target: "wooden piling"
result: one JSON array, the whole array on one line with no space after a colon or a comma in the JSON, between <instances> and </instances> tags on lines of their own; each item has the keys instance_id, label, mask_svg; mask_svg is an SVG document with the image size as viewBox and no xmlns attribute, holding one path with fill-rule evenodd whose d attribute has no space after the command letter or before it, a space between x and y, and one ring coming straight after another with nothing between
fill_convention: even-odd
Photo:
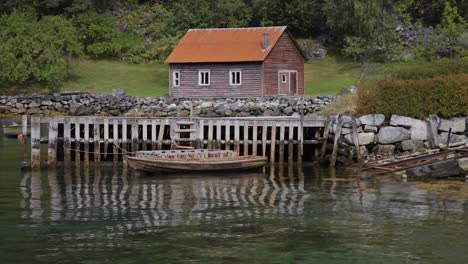
<instances>
[{"instance_id":1,"label":"wooden piling","mask_svg":"<svg viewBox=\"0 0 468 264\"><path fill-rule=\"evenodd\" d=\"M329 136L330 130L333 125L331 118L327 118L327 119L324 126L324 131L322 139L323 139L322 145L321 147L320 160L323 162L325 158L327 147L327 143Z\"/></svg>"},{"instance_id":2,"label":"wooden piling","mask_svg":"<svg viewBox=\"0 0 468 264\"><path fill-rule=\"evenodd\" d=\"M151 120L151 148L152 150L156 150L157 144L157 134L156 127L157 129L157 124L156 120Z\"/></svg>"},{"instance_id":3,"label":"wooden piling","mask_svg":"<svg viewBox=\"0 0 468 264\"><path fill-rule=\"evenodd\" d=\"M284 163L284 152L285 134L285 127L284 123L281 123L280 128L279 151L279 163L282 164Z\"/></svg>"},{"instance_id":4,"label":"wooden piling","mask_svg":"<svg viewBox=\"0 0 468 264\"><path fill-rule=\"evenodd\" d=\"M262 127L262 156L265 157L266 157L266 152L267 140L268 130L268 126L264 123Z\"/></svg>"},{"instance_id":5,"label":"wooden piling","mask_svg":"<svg viewBox=\"0 0 468 264\"><path fill-rule=\"evenodd\" d=\"M64 166L68 168L71 164L71 130L70 119L66 118L64 120L64 125L63 144L64 162Z\"/></svg>"},{"instance_id":6,"label":"wooden piling","mask_svg":"<svg viewBox=\"0 0 468 264\"><path fill-rule=\"evenodd\" d=\"M21 132L23 136L24 139L26 140L28 133L28 116L26 115L22 115L22 128Z\"/></svg>"},{"instance_id":7,"label":"wooden piling","mask_svg":"<svg viewBox=\"0 0 468 264\"><path fill-rule=\"evenodd\" d=\"M332 155L330 159L330 165L331 167L335 167L338 153L339 146L338 142L341 136L343 121L341 114L338 118L337 124L335 132L335 136L333 148Z\"/></svg>"},{"instance_id":8,"label":"wooden piling","mask_svg":"<svg viewBox=\"0 0 468 264\"><path fill-rule=\"evenodd\" d=\"M118 162L118 157L119 149L118 151L119 145L118 120L116 119L114 120L113 121L113 165L116 166L117 166Z\"/></svg>"},{"instance_id":9,"label":"wooden piling","mask_svg":"<svg viewBox=\"0 0 468 264\"><path fill-rule=\"evenodd\" d=\"M74 118L72 122L73 123L75 123L75 140L74 138L75 146L75 166L79 168L81 165L81 138L80 140L81 135L80 126L80 122L79 118Z\"/></svg>"},{"instance_id":10,"label":"wooden piling","mask_svg":"<svg viewBox=\"0 0 468 264\"><path fill-rule=\"evenodd\" d=\"M361 160L360 150L360 146L358 134L357 122L358 121L354 120L352 122L352 127L353 141L355 148L355 152L356 162L360 162Z\"/></svg>"},{"instance_id":11,"label":"wooden piling","mask_svg":"<svg viewBox=\"0 0 468 264\"><path fill-rule=\"evenodd\" d=\"M248 156L249 150L249 127L247 123L248 122L244 122L243 131L244 129L243 138L243 156Z\"/></svg>"},{"instance_id":12,"label":"wooden piling","mask_svg":"<svg viewBox=\"0 0 468 264\"><path fill-rule=\"evenodd\" d=\"M202 119L198 121L198 133L197 144L197 148L202 149L204 149L204 120Z\"/></svg>"},{"instance_id":13,"label":"wooden piling","mask_svg":"<svg viewBox=\"0 0 468 264\"><path fill-rule=\"evenodd\" d=\"M272 126L271 134L270 147L270 161L273 165L275 162L275 157L276 139L276 126L275 122Z\"/></svg>"},{"instance_id":14,"label":"wooden piling","mask_svg":"<svg viewBox=\"0 0 468 264\"><path fill-rule=\"evenodd\" d=\"M294 126L291 122L289 126L288 137L288 163L293 163L294 151ZM299 154L298 156L300 156Z\"/></svg>"},{"instance_id":15,"label":"wooden piling","mask_svg":"<svg viewBox=\"0 0 468 264\"><path fill-rule=\"evenodd\" d=\"M209 149L213 149L213 120L210 119L208 123L208 141L207 148Z\"/></svg>"},{"instance_id":16,"label":"wooden piling","mask_svg":"<svg viewBox=\"0 0 468 264\"><path fill-rule=\"evenodd\" d=\"M100 143L100 124L99 119L95 119L94 121L93 130L93 137L94 145L93 149L94 155L93 153L94 159L94 165L95 167L100 165L101 160Z\"/></svg>"},{"instance_id":17,"label":"wooden piling","mask_svg":"<svg viewBox=\"0 0 468 264\"><path fill-rule=\"evenodd\" d=\"M105 161L106 160L108 159L108 149L109 133L109 120L108 118L104 118L104 136L103 134L104 140L104 153L103 157Z\"/></svg>"},{"instance_id":18,"label":"wooden piling","mask_svg":"<svg viewBox=\"0 0 468 264\"><path fill-rule=\"evenodd\" d=\"M439 147L438 132L438 126L439 126L438 122L439 118L438 119L437 115L430 115L428 121L428 125L430 141L430 147L431 149L435 149Z\"/></svg>"},{"instance_id":19,"label":"wooden piling","mask_svg":"<svg viewBox=\"0 0 468 264\"><path fill-rule=\"evenodd\" d=\"M36 169L40 168L41 163L40 158L40 119L39 117L35 117L31 119L31 168Z\"/></svg>"},{"instance_id":20,"label":"wooden piling","mask_svg":"<svg viewBox=\"0 0 468 264\"><path fill-rule=\"evenodd\" d=\"M89 134L90 132L89 128L90 122L89 124L89 119L85 118L84 118L82 122L84 125L84 168L89 168L90 166L90 154L89 149L90 151L89 144Z\"/></svg>"},{"instance_id":21,"label":"wooden piling","mask_svg":"<svg viewBox=\"0 0 468 264\"><path fill-rule=\"evenodd\" d=\"M127 119L123 119L122 122L122 141L121 148L123 149L122 154L122 165L124 169L125 170L126 170L128 166L127 157L128 144L127 143L128 134Z\"/></svg>"},{"instance_id":22,"label":"wooden piling","mask_svg":"<svg viewBox=\"0 0 468 264\"><path fill-rule=\"evenodd\" d=\"M258 127L256 122L253 126L252 141L252 154L253 156L257 156L258 138L257 140L258 134Z\"/></svg>"},{"instance_id":23,"label":"wooden piling","mask_svg":"<svg viewBox=\"0 0 468 264\"><path fill-rule=\"evenodd\" d=\"M227 121L225 127L225 148L226 150L230 150L231 148L230 130L231 126L231 121Z\"/></svg>"},{"instance_id":24,"label":"wooden piling","mask_svg":"<svg viewBox=\"0 0 468 264\"><path fill-rule=\"evenodd\" d=\"M235 120L235 124L234 139L234 152L238 155L239 155L240 149L239 139L240 137L240 131L239 120Z\"/></svg>"},{"instance_id":25,"label":"wooden piling","mask_svg":"<svg viewBox=\"0 0 468 264\"><path fill-rule=\"evenodd\" d=\"M142 122L142 150L147 150L148 138L148 120L144 119Z\"/></svg>"},{"instance_id":26,"label":"wooden piling","mask_svg":"<svg viewBox=\"0 0 468 264\"><path fill-rule=\"evenodd\" d=\"M162 142L163 142L164 137L165 123L163 120L160 124L159 132L158 137L158 144L157 148L158 150L162 150L163 146Z\"/></svg>"},{"instance_id":27,"label":"wooden piling","mask_svg":"<svg viewBox=\"0 0 468 264\"><path fill-rule=\"evenodd\" d=\"M58 129L58 125L57 121L53 119L49 123L48 144L48 166L50 167L54 167L56 166L57 158L57 145Z\"/></svg>"},{"instance_id":28,"label":"wooden piling","mask_svg":"<svg viewBox=\"0 0 468 264\"><path fill-rule=\"evenodd\" d=\"M217 120L216 129L216 149L221 149L222 145L221 147L221 124L220 120Z\"/></svg>"},{"instance_id":29,"label":"wooden piling","mask_svg":"<svg viewBox=\"0 0 468 264\"><path fill-rule=\"evenodd\" d=\"M138 124L136 120L132 120L131 134L132 142L131 141L132 146L131 148L133 153L137 152L139 148L138 140L139 134L138 128Z\"/></svg>"}]
</instances>

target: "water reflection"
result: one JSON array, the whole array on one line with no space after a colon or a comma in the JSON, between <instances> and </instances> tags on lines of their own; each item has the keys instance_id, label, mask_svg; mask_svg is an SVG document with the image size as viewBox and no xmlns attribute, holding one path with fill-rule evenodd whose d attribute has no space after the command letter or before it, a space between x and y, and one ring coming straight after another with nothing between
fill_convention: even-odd
<instances>
[{"instance_id":1,"label":"water reflection","mask_svg":"<svg viewBox=\"0 0 468 264\"><path fill-rule=\"evenodd\" d=\"M222 221L245 218L257 218L269 216L301 215L304 211L304 204L311 194L304 189L304 177L302 172L290 168L287 177L270 175L259 173L191 175L179 175L136 177L131 173L113 169L79 170L50 170L39 173L24 173L21 181L20 190L22 195L21 206L23 210L22 218L34 224L46 222L75 221L80 222L106 220L128 221L125 226L129 231L139 227L190 224L199 222Z\"/></svg>"}]
</instances>

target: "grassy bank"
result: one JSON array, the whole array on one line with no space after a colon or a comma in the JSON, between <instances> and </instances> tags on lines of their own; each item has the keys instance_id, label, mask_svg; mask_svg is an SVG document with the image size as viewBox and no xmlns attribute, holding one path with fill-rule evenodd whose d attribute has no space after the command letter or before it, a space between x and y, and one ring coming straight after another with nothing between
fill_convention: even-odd
<instances>
[{"instance_id":1,"label":"grassy bank","mask_svg":"<svg viewBox=\"0 0 468 264\"><path fill-rule=\"evenodd\" d=\"M81 91L97 93L111 93L113 88L121 88L126 90L128 94L138 96L161 96L167 94L168 90L168 77L167 66L164 64L128 64L124 62L116 61L108 61L102 60L98 61L84 60L75 60L72 64L70 80L64 84L62 90L67 91Z\"/></svg>"},{"instance_id":2,"label":"grassy bank","mask_svg":"<svg viewBox=\"0 0 468 264\"><path fill-rule=\"evenodd\" d=\"M82 91L98 93L111 93L113 88L124 88L129 94L137 96L159 96L167 94L168 90L168 74L167 65L161 63L153 64L142 64L136 65L118 61L108 61L76 60L72 63L71 72L71 79L65 83L62 90L67 91ZM359 71L359 65L348 62L341 62L332 57L325 60L309 62L305 66L305 83L307 95L335 95L342 88L354 84Z\"/></svg>"}]
</instances>

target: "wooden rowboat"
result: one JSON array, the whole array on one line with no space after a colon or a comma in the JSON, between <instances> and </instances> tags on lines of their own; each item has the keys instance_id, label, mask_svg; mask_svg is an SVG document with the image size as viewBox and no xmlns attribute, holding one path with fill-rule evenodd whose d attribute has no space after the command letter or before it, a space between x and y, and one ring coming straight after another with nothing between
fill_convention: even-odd
<instances>
[{"instance_id":1,"label":"wooden rowboat","mask_svg":"<svg viewBox=\"0 0 468 264\"><path fill-rule=\"evenodd\" d=\"M128 156L127 159L130 167L134 169L149 172L154 172L158 171L165 172L198 172L221 171L245 170L258 168L264 166L267 161L267 157L255 156L237 156L233 151L217 150L165 150L161 151L138 151L134 157Z\"/></svg>"}]
</instances>

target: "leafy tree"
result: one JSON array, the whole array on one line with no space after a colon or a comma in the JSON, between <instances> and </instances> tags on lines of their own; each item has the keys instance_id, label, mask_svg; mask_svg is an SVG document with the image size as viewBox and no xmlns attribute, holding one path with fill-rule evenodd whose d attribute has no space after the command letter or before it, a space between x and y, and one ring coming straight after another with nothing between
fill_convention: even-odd
<instances>
[{"instance_id":1,"label":"leafy tree","mask_svg":"<svg viewBox=\"0 0 468 264\"><path fill-rule=\"evenodd\" d=\"M6 85L36 83L42 84L53 90L58 89L60 85L66 78L68 74L68 69L69 57L80 55L82 49L75 30L70 21L62 16L44 17L38 21L34 15L14 11L9 15L4 15L0 17L0 55L0 85Z\"/></svg>"},{"instance_id":2,"label":"leafy tree","mask_svg":"<svg viewBox=\"0 0 468 264\"><path fill-rule=\"evenodd\" d=\"M442 18L442 22L439 27L439 31L446 37L447 41L447 45L450 52L450 57L453 57L453 54L460 52L460 38L465 31L467 24L467 22L459 15L457 7L452 6L447 2L445 6Z\"/></svg>"}]
</instances>

